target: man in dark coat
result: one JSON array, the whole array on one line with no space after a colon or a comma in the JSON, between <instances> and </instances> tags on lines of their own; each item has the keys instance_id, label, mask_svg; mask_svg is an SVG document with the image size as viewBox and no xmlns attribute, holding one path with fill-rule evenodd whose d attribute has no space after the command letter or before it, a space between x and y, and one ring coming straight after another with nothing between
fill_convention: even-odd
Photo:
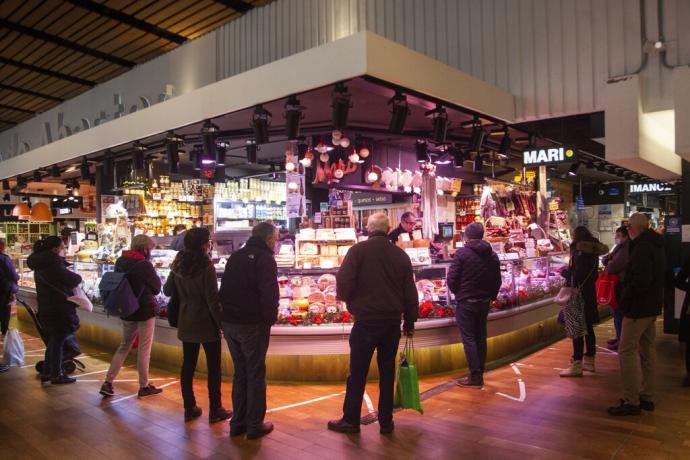
<instances>
[{"instance_id":1,"label":"man in dark coat","mask_svg":"<svg viewBox=\"0 0 690 460\"><path fill-rule=\"evenodd\" d=\"M409 211L402 214L400 224L392 231L388 234L388 238L392 243L397 243L401 234L406 233L412 241L412 232L415 227L417 218L414 213Z\"/></svg>"},{"instance_id":2,"label":"man in dark coat","mask_svg":"<svg viewBox=\"0 0 690 460\"><path fill-rule=\"evenodd\" d=\"M395 359L399 343L401 319L405 319L403 328L407 335L412 335L418 314L418 297L410 259L404 251L390 242L386 234L390 227L389 219L384 213L376 213L369 217L367 227L369 234L368 240L356 244L348 252L337 274L337 297L345 302L355 321L350 334L350 374L348 378L342 418L328 422L329 430L345 433L359 433L361 408L369 366L375 350L379 371L379 390L378 418L381 434L393 432L393 406L395 371Z\"/></svg>"},{"instance_id":3,"label":"man in dark coat","mask_svg":"<svg viewBox=\"0 0 690 460\"><path fill-rule=\"evenodd\" d=\"M459 327L470 372L469 376L460 379L457 383L461 387L482 388L487 350L487 321L490 302L496 298L501 285L500 263L490 244L483 240L484 229L481 223L473 222L466 227L464 233L465 245L457 250L448 272L447 284L449 291L455 295L456 307L456 321Z\"/></svg>"},{"instance_id":4,"label":"man in dark coat","mask_svg":"<svg viewBox=\"0 0 690 460\"><path fill-rule=\"evenodd\" d=\"M655 353L656 319L662 310L664 294L665 266L664 240L662 236L649 229L649 219L645 214L635 213L629 218L630 250L630 256L619 306L623 315L622 331L618 351L622 378L623 394L618 405L608 408L609 414L614 416L637 415L643 410L654 411L656 351Z\"/></svg>"},{"instance_id":5,"label":"man in dark coat","mask_svg":"<svg viewBox=\"0 0 690 460\"><path fill-rule=\"evenodd\" d=\"M15 295L18 291L18 285L19 277L16 271L13 263L11 259L6 253L6 241L0 238L0 330L3 338L7 335L11 314L11 304Z\"/></svg>"},{"instance_id":6,"label":"man in dark coat","mask_svg":"<svg viewBox=\"0 0 690 460\"><path fill-rule=\"evenodd\" d=\"M247 433L247 439L257 439L273 431L273 424L264 421L266 410L266 372L265 359L269 344L271 326L276 322L279 299L279 289L277 279L277 267L274 257L274 250L278 236L277 230L271 223L263 222L256 225L252 230L252 235L244 247L231 255L226 265L219 292L222 306L222 327L233 360L234 370L232 394L233 414L230 424L232 437Z\"/></svg>"}]
</instances>

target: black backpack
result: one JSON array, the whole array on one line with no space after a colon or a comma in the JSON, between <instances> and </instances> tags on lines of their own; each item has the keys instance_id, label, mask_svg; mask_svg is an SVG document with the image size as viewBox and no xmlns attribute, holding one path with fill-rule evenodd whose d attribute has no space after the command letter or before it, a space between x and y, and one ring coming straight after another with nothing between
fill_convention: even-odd
<instances>
[{"instance_id":1,"label":"black backpack","mask_svg":"<svg viewBox=\"0 0 690 460\"><path fill-rule=\"evenodd\" d=\"M135 295L127 276L141 261L132 266L127 272L106 272L103 276L99 284L99 288L105 309L108 314L125 318L130 316L136 312L139 308L139 296Z\"/></svg>"}]
</instances>

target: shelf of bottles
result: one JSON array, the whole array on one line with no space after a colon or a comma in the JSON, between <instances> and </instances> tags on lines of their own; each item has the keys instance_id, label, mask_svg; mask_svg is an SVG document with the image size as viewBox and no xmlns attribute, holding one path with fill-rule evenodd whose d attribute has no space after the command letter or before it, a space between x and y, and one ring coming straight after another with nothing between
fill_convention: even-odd
<instances>
[{"instance_id":1,"label":"shelf of bottles","mask_svg":"<svg viewBox=\"0 0 690 460\"><path fill-rule=\"evenodd\" d=\"M284 182L270 182L251 178L217 184L215 189L214 202L214 230L218 232L249 228L260 221L270 220L280 223L286 221L286 211L285 207L286 195L286 190Z\"/></svg>"}]
</instances>

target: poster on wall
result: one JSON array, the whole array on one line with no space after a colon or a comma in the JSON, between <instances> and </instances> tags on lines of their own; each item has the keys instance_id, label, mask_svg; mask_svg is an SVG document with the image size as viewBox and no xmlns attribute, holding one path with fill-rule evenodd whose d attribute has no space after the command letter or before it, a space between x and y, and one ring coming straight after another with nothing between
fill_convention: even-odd
<instances>
[{"instance_id":1,"label":"poster on wall","mask_svg":"<svg viewBox=\"0 0 690 460\"><path fill-rule=\"evenodd\" d=\"M295 172L286 172L286 178L287 196L286 211L288 219L295 218L300 218L306 215L305 196L305 189L304 182L305 178L303 173Z\"/></svg>"}]
</instances>

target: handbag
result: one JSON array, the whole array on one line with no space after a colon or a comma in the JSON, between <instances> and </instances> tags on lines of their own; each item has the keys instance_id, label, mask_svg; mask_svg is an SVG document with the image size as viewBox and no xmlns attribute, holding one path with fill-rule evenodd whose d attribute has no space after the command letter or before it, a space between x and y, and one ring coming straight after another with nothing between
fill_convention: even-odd
<instances>
[{"instance_id":1,"label":"handbag","mask_svg":"<svg viewBox=\"0 0 690 460\"><path fill-rule=\"evenodd\" d=\"M619 278L616 274L607 274L603 272L598 275L595 285L598 305L607 305L615 310L618 306L616 289Z\"/></svg>"},{"instance_id":2,"label":"handbag","mask_svg":"<svg viewBox=\"0 0 690 460\"><path fill-rule=\"evenodd\" d=\"M423 415L423 410L420 398L418 373L415 365L414 356L413 337L407 337L404 348L400 355L400 359L396 374L396 384L394 396L394 407L406 408L416 410Z\"/></svg>"},{"instance_id":3,"label":"handbag","mask_svg":"<svg viewBox=\"0 0 690 460\"><path fill-rule=\"evenodd\" d=\"M93 305L91 301L87 296L81 287L76 287L73 291L73 295L65 299L76 304L80 307L90 312L94 311L93 310Z\"/></svg>"},{"instance_id":4,"label":"handbag","mask_svg":"<svg viewBox=\"0 0 690 460\"><path fill-rule=\"evenodd\" d=\"M563 286L559 291L554 300L558 305L564 306L569 302L571 298L573 293L576 289L568 286Z\"/></svg>"},{"instance_id":5,"label":"handbag","mask_svg":"<svg viewBox=\"0 0 690 460\"><path fill-rule=\"evenodd\" d=\"M15 366L20 367L24 365L24 344L18 330L13 328L8 331L4 344L3 357L4 364L11 366Z\"/></svg>"},{"instance_id":6,"label":"handbag","mask_svg":"<svg viewBox=\"0 0 690 460\"><path fill-rule=\"evenodd\" d=\"M176 287L175 280L175 276L173 272L170 272L169 277L170 280L172 276L172 281L173 289L172 294L166 308L167 312L167 319L170 326L176 328L178 327L179 313L180 301L178 292Z\"/></svg>"},{"instance_id":7,"label":"handbag","mask_svg":"<svg viewBox=\"0 0 690 460\"><path fill-rule=\"evenodd\" d=\"M575 338L584 337L587 333L584 300L580 290L576 289L571 296L569 302L561 308L563 315L563 322L567 338Z\"/></svg>"}]
</instances>

